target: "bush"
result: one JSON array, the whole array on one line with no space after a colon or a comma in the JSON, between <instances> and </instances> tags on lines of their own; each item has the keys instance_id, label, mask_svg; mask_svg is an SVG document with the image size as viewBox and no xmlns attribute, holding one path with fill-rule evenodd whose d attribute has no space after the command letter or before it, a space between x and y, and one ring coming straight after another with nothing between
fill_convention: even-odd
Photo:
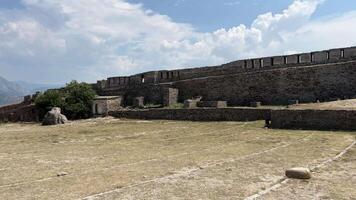
<instances>
[{"instance_id":1,"label":"bush","mask_svg":"<svg viewBox=\"0 0 356 200\"><path fill-rule=\"evenodd\" d=\"M64 90L65 94L66 94L65 99L64 113L70 118L74 119L78 119L87 118L91 116L91 109L94 97L95 97L95 92L91 87L89 84L83 83L79 83L75 81L70 82L72 83L67 84L67 85Z\"/></svg>"},{"instance_id":2,"label":"bush","mask_svg":"<svg viewBox=\"0 0 356 200\"><path fill-rule=\"evenodd\" d=\"M83 83L79 83L76 81L72 81L63 88L58 90L49 90L42 94L37 97L35 101L36 107L39 108L42 114L45 113L54 107L60 107L64 115L65 115L70 119L80 119L87 118L91 116L91 107L95 96L95 92L89 84Z\"/></svg>"},{"instance_id":3,"label":"bush","mask_svg":"<svg viewBox=\"0 0 356 200\"><path fill-rule=\"evenodd\" d=\"M35 100L35 103L37 107L43 109L47 111L51 109L53 107L63 107L64 105L63 95L60 91L56 90L49 90L44 93L39 95Z\"/></svg>"}]
</instances>

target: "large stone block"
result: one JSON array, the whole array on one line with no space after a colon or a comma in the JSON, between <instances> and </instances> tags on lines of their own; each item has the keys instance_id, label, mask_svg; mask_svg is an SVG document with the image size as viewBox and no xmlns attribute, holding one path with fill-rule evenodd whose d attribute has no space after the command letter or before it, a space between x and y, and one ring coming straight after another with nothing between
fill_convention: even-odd
<instances>
[{"instance_id":1,"label":"large stone block","mask_svg":"<svg viewBox=\"0 0 356 200\"><path fill-rule=\"evenodd\" d=\"M251 69L255 67L254 66L253 60L248 60L244 61L246 62L246 67L247 69Z\"/></svg>"},{"instance_id":2,"label":"large stone block","mask_svg":"<svg viewBox=\"0 0 356 200\"><path fill-rule=\"evenodd\" d=\"M311 53L304 53L306 54L301 54L299 55L300 63L311 63L312 61L312 57Z\"/></svg>"},{"instance_id":3,"label":"large stone block","mask_svg":"<svg viewBox=\"0 0 356 200\"><path fill-rule=\"evenodd\" d=\"M183 107L187 109L190 109L197 108L197 102L199 101L195 100L185 100L184 102L184 106Z\"/></svg>"},{"instance_id":4,"label":"large stone block","mask_svg":"<svg viewBox=\"0 0 356 200\"><path fill-rule=\"evenodd\" d=\"M299 59L298 55L290 55L286 57L287 64L297 64L299 62L298 57Z\"/></svg>"},{"instance_id":5,"label":"large stone block","mask_svg":"<svg viewBox=\"0 0 356 200\"><path fill-rule=\"evenodd\" d=\"M317 52L313 53L314 61L315 62L326 62L328 59L328 52L326 51L322 51L324 52Z\"/></svg>"},{"instance_id":6,"label":"large stone block","mask_svg":"<svg viewBox=\"0 0 356 200\"><path fill-rule=\"evenodd\" d=\"M345 48L344 51L344 57L347 58L356 57L356 47L351 47L353 48Z\"/></svg>"},{"instance_id":7,"label":"large stone block","mask_svg":"<svg viewBox=\"0 0 356 200\"><path fill-rule=\"evenodd\" d=\"M251 102L250 105L250 107L261 107L261 102Z\"/></svg>"},{"instance_id":8,"label":"large stone block","mask_svg":"<svg viewBox=\"0 0 356 200\"><path fill-rule=\"evenodd\" d=\"M334 61L340 60L341 56L341 50L339 49L333 49L329 51L329 60Z\"/></svg>"},{"instance_id":9,"label":"large stone block","mask_svg":"<svg viewBox=\"0 0 356 200\"><path fill-rule=\"evenodd\" d=\"M288 178L299 179L310 179L311 177L311 173L309 169L307 168L293 168L286 170L286 172L285 173Z\"/></svg>"},{"instance_id":10,"label":"large stone block","mask_svg":"<svg viewBox=\"0 0 356 200\"><path fill-rule=\"evenodd\" d=\"M178 103L178 98L179 90L174 88L168 88L164 89L163 101L163 105L166 107L168 107Z\"/></svg>"},{"instance_id":11,"label":"large stone block","mask_svg":"<svg viewBox=\"0 0 356 200\"><path fill-rule=\"evenodd\" d=\"M285 64L285 60L283 56L278 56L276 57L272 57L272 62L273 66L280 65L284 65Z\"/></svg>"},{"instance_id":12,"label":"large stone block","mask_svg":"<svg viewBox=\"0 0 356 200\"><path fill-rule=\"evenodd\" d=\"M272 59L269 57L268 58L264 58L262 59L263 63L262 67L271 67L272 66L272 62L271 64Z\"/></svg>"},{"instance_id":13,"label":"large stone block","mask_svg":"<svg viewBox=\"0 0 356 200\"><path fill-rule=\"evenodd\" d=\"M133 100L133 107L136 108L144 108L144 97L135 97Z\"/></svg>"}]
</instances>

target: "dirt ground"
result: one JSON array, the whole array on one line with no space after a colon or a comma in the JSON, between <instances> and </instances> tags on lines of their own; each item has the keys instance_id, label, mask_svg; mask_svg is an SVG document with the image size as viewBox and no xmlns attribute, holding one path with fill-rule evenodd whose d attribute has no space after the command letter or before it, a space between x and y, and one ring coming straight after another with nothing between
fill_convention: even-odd
<instances>
[{"instance_id":1,"label":"dirt ground","mask_svg":"<svg viewBox=\"0 0 356 200\"><path fill-rule=\"evenodd\" d=\"M319 103L315 103L301 104L293 105L289 106L289 108L294 109L312 109L331 110L356 110L356 99L351 99L347 100L343 100L327 102Z\"/></svg>"},{"instance_id":2,"label":"dirt ground","mask_svg":"<svg viewBox=\"0 0 356 200\"><path fill-rule=\"evenodd\" d=\"M37 124L0 124L0 199L143 199L147 200L166 199L244 199L274 186L284 180L284 170L291 167L314 167L327 160L334 157L355 141L356 132L333 132L286 130L273 130L263 128L264 122L198 122L123 120L107 118L81 121L55 127L43 127ZM258 198L262 199L356 199L356 145L342 157L316 170L311 181L291 180Z\"/></svg>"}]
</instances>

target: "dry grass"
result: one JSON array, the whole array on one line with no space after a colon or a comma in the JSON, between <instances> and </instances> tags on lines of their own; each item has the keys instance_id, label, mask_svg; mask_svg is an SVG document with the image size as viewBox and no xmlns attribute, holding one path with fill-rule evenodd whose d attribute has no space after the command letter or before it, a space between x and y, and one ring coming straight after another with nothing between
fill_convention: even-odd
<instances>
[{"instance_id":1,"label":"dry grass","mask_svg":"<svg viewBox=\"0 0 356 200\"><path fill-rule=\"evenodd\" d=\"M356 110L356 99L351 99L347 100L333 101L330 102L316 103L301 104L293 105L289 106L290 109L309 109L328 110Z\"/></svg>"},{"instance_id":2,"label":"dry grass","mask_svg":"<svg viewBox=\"0 0 356 200\"><path fill-rule=\"evenodd\" d=\"M314 166L340 152L355 139L355 132L330 132L275 130L263 129L263 122L197 122L121 120L108 118L75 122L67 125L52 127L43 127L36 124L0 124L0 199L78 199L83 198L96 199L242 199L272 185L283 177L285 168L297 166ZM271 199L290 197L310 199L316 195L332 199L351 199L356 195L352 187L356 184L355 176L356 150L352 149L344 158L314 174L315 178L309 181L293 181L278 190L265 196ZM66 171L64 176L56 175Z\"/></svg>"}]
</instances>

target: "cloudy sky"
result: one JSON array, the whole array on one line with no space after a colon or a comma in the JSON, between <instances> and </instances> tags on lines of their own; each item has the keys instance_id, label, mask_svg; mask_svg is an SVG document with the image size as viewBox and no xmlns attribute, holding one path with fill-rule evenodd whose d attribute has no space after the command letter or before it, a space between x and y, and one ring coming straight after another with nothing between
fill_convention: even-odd
<instances>
[{"instance_id":1,"label":"cloudy sky","mask_svg":"<svg viewBox=\"0 0 356 200\"><path fill-rule=\"evenodd\" d=\"M128 75L152 70L182 68L221 64L238 59L317 50L347 46L356 46L356 0L351 0L0 0L0 76L8 79L40 83L64 83L74 79L81 81L93 82L111 76Z\"/></svg>"}]
</instances>

